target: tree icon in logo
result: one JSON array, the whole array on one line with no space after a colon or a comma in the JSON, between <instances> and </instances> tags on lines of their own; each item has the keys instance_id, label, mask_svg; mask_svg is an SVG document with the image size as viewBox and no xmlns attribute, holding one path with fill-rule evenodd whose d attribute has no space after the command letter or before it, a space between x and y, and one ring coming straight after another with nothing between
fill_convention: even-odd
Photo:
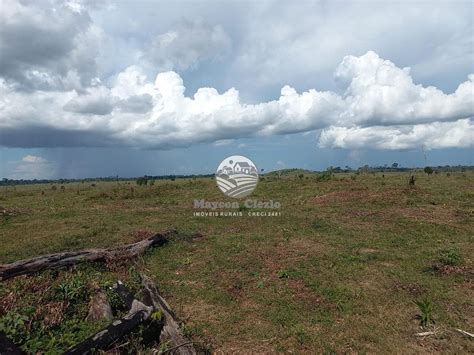
<instances>
[{"instance_id":1,"label":"tree icon in logo","mask_svg":"<svg viewBox=\"0 0 474 355\"><path fill-rule=\"evenodd\" d=\"M221 162L216 172L216 181L219 188L226 196L237 198L242 198L251 194L256 187L258 182L258 170L254 163L249 159L243 156L235 155L226 158Z\"/></svg>"}]
</instances>

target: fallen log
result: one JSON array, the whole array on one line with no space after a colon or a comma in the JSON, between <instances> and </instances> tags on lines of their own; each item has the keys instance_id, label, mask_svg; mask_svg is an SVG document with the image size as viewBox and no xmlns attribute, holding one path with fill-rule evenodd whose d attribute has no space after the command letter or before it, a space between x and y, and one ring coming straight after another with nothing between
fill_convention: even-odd
<instances>
[{"instance_id":1,"label":"fallen log","mask_svg":"<svg viewBox=\"0 0 474 355\"><path fill-rule=\"evenodd\" d=\"M115 342L124 336L129 333L139 325L149 318L152 313L153 308L145 305L139 301L134 300L131 308L128 314L124 318L115 321L105 329L81 342L68 350L65 354L71 355L76 354L89 354L96 350L102 350L106 349Z\"/></svg>"},{"instance_id":2,"label":"fallen log","mask_svg":"<svg viewBox=\"0 0 474 355\"><path fill-rule=\"evenodd\" d=\"M186 355L193 355L197 353L191 341L184 336L179 327L179 322L176 316L168 304L159 293L157 288L152 280L145 275L141 275L143 288L143 302L147 305L152 306L155 310L159 310L163 313L164 319L164 326L160 335L160 343L167 343L170 347L169 352L173 354Z\"/></svg>"},{"instance_id":3,"label":"fallen log","mask_svg":"<svg viewBox=\"0 0 474 355\"><path fill-rule=\"evenodd\" d=\"M179 328L179 324L177 318L167 303L161 296L152 280L143 274L141 275L143 288L142 292L143 296L143 303L135 299L133 299L130 309L126 317L114 322L108 327L83 341L67 351L66 354L89 354L97 350L106 350L113 344L135 329L138 325L146 321L151 315L155 311L159 310L163 315L163 327L159 336L160 343L170 346L165 352L173 354L186 355L195 355L196 353L192 342L183 335ZM119 280L113 288L120 289L120 296L125 302L132 296L127 288Z\"/></svg>"},{"instance_id":4,"label":"fallen log","mask_svg":"<svg viewBox=\"0 0 474 355\"><path fill-rule=\"evenodd\" d=\"M0 281L15 277L21 275L35 273L43 270L71 266L79 263L88 262L105 262L117 259L133 258L143 254L146 249L153 246L160 246L166 243L171 236L176 234L177 232L173 230L162 233L158 233L151 237L135 243L119 247L106 249L89 249L73 252L66 252L46 255L28 259L20 260L13 263L0 265Z\"/></svg>"}]
</instances>

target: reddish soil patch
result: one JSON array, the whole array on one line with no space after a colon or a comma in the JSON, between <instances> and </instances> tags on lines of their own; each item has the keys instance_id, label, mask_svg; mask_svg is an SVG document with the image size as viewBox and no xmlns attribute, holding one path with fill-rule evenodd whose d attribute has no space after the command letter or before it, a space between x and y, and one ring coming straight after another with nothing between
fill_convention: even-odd
<instances>
[{"instance_id":1,"label":"reddish soil patch","mask_svg":"<svg viewBox=\"0 0 474 355\"><path fill-rule=\"evenodd\" d=\"M330 303L321 296L316 293L312 290L305 284L303 280L294 279L290 279L286 281L288 286L292 292L292 297L296 300L300 301L313 307L318 306L323 306L327 308L335 309L336 305Z\"/></svg>"},{"instance_id":2,"label":"reddish soil patch","mask_svg":"<svg viewBox=\"0 0 474 355\"><path fill-rule=\"evenodd\" d=\"M421 222L447 225L456 224L462 219L454 210L445 206L425 205L427 206L420 207L398 206L394 205L377 211L359 210L351 209L341 215L340 219L347 220L354 225L363 225L368 224L372 225L375 221L377 224L384 223L389 223L401 217L409 219L415 222Z\"/></svg>"},{"instance_id":3,"label":"reddish soil patch","mask_svg":"<svg viewBox=\"0 0 474 355\"><path fill-rule=\"evenodd\" d=\"M411 283L403 283L398 281L393 284L393 288L396 290L401 290L406 292L413 296L417 297L422 295L425 291L424 287L421 286L417 284Z\"/></svg>"},{"instance_id":4,"label":"reddish soil patch","mask_svg":"<svg viewBox=\"0 0 474 355\"><path fill-rule=\"evenodd\" d=\"M367 189L347 190L331 192L326 194L314 197L311 202L315 204L321 204L342 203L356 201L362 201L366 203L382 201L387 202L391 202L395 204L405 203L405 197L414 192L419 193L419 190L414 191L402 188L393 189L382 191L371 191Z\"/></svg>"},{"instance_id":5,"label":"reddish soil patch","mask_svg":"<svg viewBox=\"0 0 474 355\"><path fill-rule=\"evenodd\" d=\"M474 276L474 269L470 267L466 266L455 266L439 264L434 264L433 266L433 270L437 273L441 275L453 275L457 274Z\"/></svg>"},{"instance_id":6,"label":"reddish soil patch","mask_svg":"<svg viewBox=\"0 0 474 355\"><path fill-rule=\"evenodd\" d=\"M452 223L456 223L459 221L460 217L456 215L455 211L445 206L439 206L430 205L422 207L398 208L393 210L394 214L416 221L418 220L426 222L447 224Z\"/></svg>"}]
</instances>

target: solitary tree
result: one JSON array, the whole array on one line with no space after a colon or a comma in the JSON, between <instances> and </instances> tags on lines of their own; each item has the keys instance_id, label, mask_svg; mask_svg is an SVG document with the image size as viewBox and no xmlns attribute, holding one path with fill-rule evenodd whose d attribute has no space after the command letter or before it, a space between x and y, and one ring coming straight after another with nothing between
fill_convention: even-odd
<instances>
[{"instance_id":1,"label":"solitary tree","mask_svg":"<svg viewBox=\"0 0 474 355\"><path fill-rule=\"evenodd\" d=\"M428 166L424 168L424 172L429 175L430 175L434 172L432 168Z\"/></svg>"}]
</instances>

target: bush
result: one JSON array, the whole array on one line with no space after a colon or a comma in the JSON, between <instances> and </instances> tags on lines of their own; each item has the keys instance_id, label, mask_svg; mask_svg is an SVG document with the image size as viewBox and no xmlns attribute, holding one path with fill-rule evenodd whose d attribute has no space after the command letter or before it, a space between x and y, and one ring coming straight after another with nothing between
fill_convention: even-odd
<instances>
[{"instance_id":1,"label":"bush","mask_svg":"<svg viewBox=\"0 0 474 355\"><path fill-rule=\"evenodd\" d=\"M74 277L72 280L66 281L58 285L57 292L57 298L60 300L64 300L72 303L81 301L86 299L87 295L87 291L85 286L82 280L78 277Z\"/></svg>"},{"instance_id":2,"label":"bush","mask_svg":"<svg viewBox=\"0 0 474 355\"><path fill-rule=\"evenodd\" d=\"M429 175L430 175L435 171L430 167L428 166L424 168L424 172Z\"/></svg>"},{"instance_id":3,"label":"bush","mask_svg":"<svg viewBox=\"0 0 474 355\"><path fill-rule=\"evenodd\" d=\"M442 252L439 261L445 265L453 266L457 266L461 264L462 262L462 258L459 252L455 249L450 249Z\"/></svg>"},{"instance_id":4,"label":"bush","mask_svg":"<svg viewBox=\"0 0 474 355\"><path fill-rule=\"evenodd\" d=\"M320 174L316 177L316 181L321 182L325 181L329 181L331 179L332 173L329 171L327 171Z\"/></svg>"},{"instance_id":5,"label":"bush","mask_svg":"<svg viewBox=\"0 0 474 355\"><path fill-rule=\"evenodd\" d=\"M140 186L145 185L149 184L148 183L148 179L145 177L141 177L136 180L136 184Z\"/></svg>"}]
</instances>

